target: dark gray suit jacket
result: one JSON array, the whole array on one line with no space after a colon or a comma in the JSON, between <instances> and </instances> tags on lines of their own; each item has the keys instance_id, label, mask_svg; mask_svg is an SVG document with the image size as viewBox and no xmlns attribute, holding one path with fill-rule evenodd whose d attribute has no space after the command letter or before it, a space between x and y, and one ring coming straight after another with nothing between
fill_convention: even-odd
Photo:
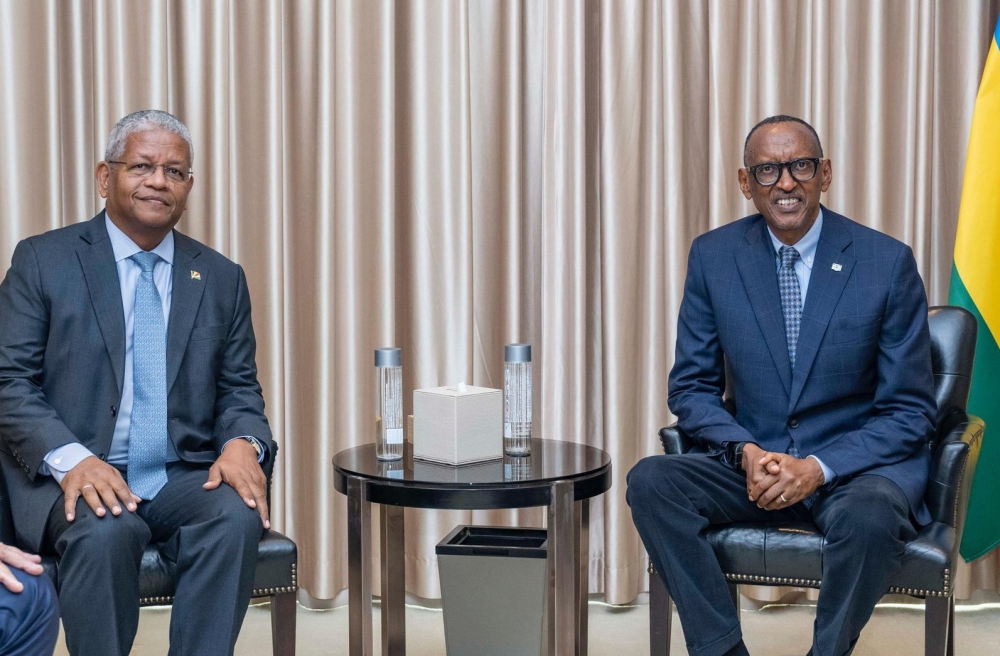
<instances>
[{"instance_id":1,"label":"dark gray suit jacket","mask_svg":"<svg viewBox=\"0 0 1000 656\"><path fill-rule=\"evenodd\" d=\"M103 460L109 453L122 391L125 356L125 321L117 270L103 212L91 220L23 240L15 249L11 267L0 287L0 465L7 484L19 542L30 551L39 551L48 514L62 492L51 476L37 474L47 452L77 440ZM226 440L252 434L266 445L269 454L275 453L257 375L249 294L243 270L221 254L175 231L175 252L167 344L168 434L183 462L214 463Z\"/></svg>"},{"instance_id":2,"label":"dark gray suit jacket","mask_svg":"<svg viewBox=\"0 0 1000 656\"><path fill-rule=\"evenodd\" d=\"M692 244L683 301L679 315L675 363L669 378L669 407L678 417L679 426L697 441L699 451L720 455L729 441L754 441L768 451L787 452L793 442L802 456L815 455L833 470L837 484L859 474L877 474L895 482L908 498L913 515L922 525L931 519L923 500L929 473L931 437L936 410L925 292L911 250L899 241L823 208L823 224L802 315L795 367L790 364L776 270L775 252L761 214L749 216L700 236ZM723 407L722 396L727 387L736 402L735 418Z\"/></svg>"}]
</instances>

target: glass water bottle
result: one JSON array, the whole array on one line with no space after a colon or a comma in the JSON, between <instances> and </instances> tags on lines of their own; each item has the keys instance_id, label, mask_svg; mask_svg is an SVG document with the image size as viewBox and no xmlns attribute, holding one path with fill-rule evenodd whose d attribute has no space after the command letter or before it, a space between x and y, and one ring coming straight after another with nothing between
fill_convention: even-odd
<instances>
[{"instance_id":1,"label":"glass water bottle","mask_svg":"<svg viewBox=\"0 0 1000 656\"><path fill-rule=\"evenodd\" d=\"M374 355L375 373L375 406L376 412L375 431L376 457L380 460L397 460L402 458L403 452L402 376L401 357L401 348L377 348Z\"/></svg>"},{"instance_id":2,"label":"glass water bottle","mask_svg":"<svg viewBox=\"0 0 1000 656\"><path fill-rule=\"evenodd\" d=\"M523 456L530 454L530 440L532 433L532 393L531 346L527 344L509 344L504 347L504 453L514 456Z\"/></svg>"}]
</instances>

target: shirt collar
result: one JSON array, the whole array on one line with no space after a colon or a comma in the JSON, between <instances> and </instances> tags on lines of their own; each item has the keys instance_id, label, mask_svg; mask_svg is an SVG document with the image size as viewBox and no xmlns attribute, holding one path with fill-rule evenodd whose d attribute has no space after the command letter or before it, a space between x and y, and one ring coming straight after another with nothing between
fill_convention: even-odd
<instances>
[{"instance_id":1,"label":"shirt collar","mask_svg":"<svg viewBox=\"0 0 1000 656\"><path fill-rule=\"evenodd\" d=\"M116 264L142 251L110 218L105 211L105 221L115 257ZM169 264L173 265L174 249L174 236L172 230L166 236L152 251Z\"/></svg>"},{"instance_id":2,"label":"shirt collar","mask_svg":"<svg viewBox=\"0 0 1000 656\"><path fill-rule=\"evenodd\" d=\"M822 230L823 220L823 212L821 208L813 225L809 230L797 243L792 245L799 253L800 259L810 270L812 269L820 235ZM775 236L769 226L767 230L776 254L780 252L780 248L785 245Z\"/></svg>"}]
</instances>

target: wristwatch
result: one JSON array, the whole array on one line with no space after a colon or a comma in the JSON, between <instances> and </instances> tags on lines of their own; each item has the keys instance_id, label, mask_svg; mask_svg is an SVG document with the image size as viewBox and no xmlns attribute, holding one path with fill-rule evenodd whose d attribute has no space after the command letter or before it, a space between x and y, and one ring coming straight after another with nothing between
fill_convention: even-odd
<instances>
[{"instance_id":1,"label":"wristwatch","mask_svg":"<svg viewBox=\"0 0 1000 656\"><path fill-rule=\"evenodd\" d=\"M746 442L731 442L727 444L726 458L731 468L739 472L744 471L742 466L743 452Z\"/></svg>"},{"instance_id":2,"label":"wristwatch","mask_svg":"<svg viewBox=\"0 0 1000 656\"><path fill-rule=\"evenodd\" d=\"M263 453L263 449L260 443L254 438L250 436L242 436L242 438L248 441L252 445L256 452L258 459L260 458Z\"/></svg>"}]
</instances>

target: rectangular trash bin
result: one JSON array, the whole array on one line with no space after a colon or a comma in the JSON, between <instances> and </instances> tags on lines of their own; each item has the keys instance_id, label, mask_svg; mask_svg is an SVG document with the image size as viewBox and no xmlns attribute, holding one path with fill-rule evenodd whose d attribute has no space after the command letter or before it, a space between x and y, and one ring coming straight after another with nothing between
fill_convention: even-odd
<instances>
[{"instance_id":1,"label":"rectangular trash bin","mask_svg":"<svg viewBox=\"0 0 1000 656\"><path fill-rule=\"evenodd\" d=\"M459 525L436 546L441 586L447 654L451 656L490 656L545 655L546 634L546 530L535 528L468 526Z\"/></svg>"}]
</instances>

